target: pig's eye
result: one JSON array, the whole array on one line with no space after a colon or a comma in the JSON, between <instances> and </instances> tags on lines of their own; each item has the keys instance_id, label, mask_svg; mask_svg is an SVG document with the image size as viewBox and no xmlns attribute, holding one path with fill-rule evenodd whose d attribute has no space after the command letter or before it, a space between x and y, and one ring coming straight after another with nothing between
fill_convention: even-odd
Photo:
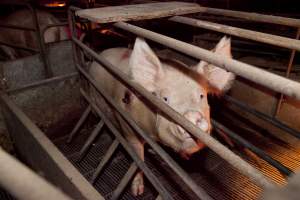
<instances>
[{"instance_id":1,"label":"pig's eye","mask_svg":"<svg viewBox=\"0 0 300 200\"><path fill-rule=\"evenodd\" d=\"M169 101L170 100L166 97L163 97L163 100L168 103Z\"/></svg>"},{"instance_id":2,"label":"pig's eye","mask_svg":"<svg viewBox=\"0 0 300 200\"><path fill-rule=\"evenodd\" d=\"M204 97L204 95L202 94L200 94L200 99L203 99Z\"/></svg>"}]
</instances>

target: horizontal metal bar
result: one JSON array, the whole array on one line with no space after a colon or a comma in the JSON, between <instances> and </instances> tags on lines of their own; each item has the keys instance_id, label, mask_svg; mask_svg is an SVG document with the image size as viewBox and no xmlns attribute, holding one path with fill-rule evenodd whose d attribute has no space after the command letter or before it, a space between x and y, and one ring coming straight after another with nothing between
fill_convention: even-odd
<instances>
[{"instance_id":1,"label":"horizontal metal bar","mask_svg":"<svg viewBox=\"0 0 300 200\"><path fill-rule=\"evenodd\" d=\"M5 92L9 94L15 94L29 89L34 88L41 86L43 86L56 83L62 81L67 80L65 79L70 79L74 77L78 76L78 72L74 72L66 75L57 76L52 78L45 79L28 84L20 87L16 88L7 89Z\"/></svg>"},{"instance_id":2,"label":"horizontal metal bar","mask_svg":"<svg viewBox=\"0 0 300 200\"><path fill-rule=\"evenodd\" d=\"M63 26L67 26L68 24L68 22L64 22L60 23L50 24L43 28L42 30L42 34L41 34L43 37L47 29L54 27Z\"/></svg>"},{"instance_id":3,"label":"horizontal metal bar","mask_svg":"<svg viewBox=\"0 0 300 200\"><path fill-rule=\"evenodd\" d=\"M90 75L88 75L78 64L77 67L79 70L91 84L95 85L94 86L107 101L123 118L136 132L137 133L143 138L168 165L173 171L175 174L179 176L182 180L200 199L207 200L212 200L212 199L203 189L198 186L182 168L152 139L146 132L139 127L129 114L117 105L112 98L107 95L101 88L97 86L97 84ZM92 51L91 48L90 51Z\"/></svg>"},{"instance_id":4,"label":"horizontal metal bar","mask_svg":"<svg viewBox=\"0 0 300 200\"><path fill-rule=\"evenodd\" d=\"M240 11L236 11L223 9L219 9L206 7L200 7L199 10L200 13L205 13L215 15L219 15L233 17L260 22L270 23L274 24L283 25L294 27L300 27L300 20L291 18L276 16L260 14L256 13L252 13Z\"/></svg>"},{"instance_id":5,"label":"horizontal metal bar","mask_svg":"<svg viewBox=\"0 0 300 200\"><path fill-rule=\"evenodd\" d=\"M28 27L20 26L10 24L6 24L0 23L0 27L3 28L16 29L30 31L36 31L36 28L32 28Z\"/></svg>"},{"instance_id":6,"label":"horizontal metal bar","mask_svg":"<svg viewBox=\"0 0 300 200\"><path fill-rule=\"evenodd\" d=\"M11 194L18 199L35 200L51 200L55 199L68 200L72 199L69 197L60 190L36 174L30 169L26 166L12 157L12 156L8 154L0 147L0 186L6 190Z\"/></svg>"},{"instance_id":7,"label":"horizontal metal bar","mask_svg":"<svg viewBox=\"0 0 300 200\"><path fill-rule=\"evenodd\" d=\"M138 168L136 164L134 163L132 163L128 170L117 187L113 192L111 197L110 200L115 200L119 199L120 195L121 195L128 184L130 180L131 180L137 171Z\"/></svg>"},{"instance_id":8,"label":"horizontal metal bar","mask_svg":"<svg viewBox=\"0 0 300 200\"><path fill-rule=\"evenodd\" d=\"M0 41L0 45L4 45L10 47L24 50L36 53L41 52L37 49L29 47L21 46L16 45L7 43Z\"/></svg>"},{"instance_id":9,"label":"horizontal metal bar","mask_svg":"<svg viewBox=\"0 0 300 200\"><path fill-rule=\"evenodd\" d=\"M256 110L238 100L230 96L226 95L225 94L224 98L226 101L238 107L244 111L245 111L263 120L268 122L276 127L281 129L286 132L299 139L300 139L300 132L296 130L291 128L280 121L274 118Z\"/></svg>"},{"instance_id":10,"label":"horizontal metal bar","mask_svg":"<svg viewBox=\"0 0 300 200\"><path fill-rule=\"evenodd\" d=\"M277 169L283 174L286 176L289 176L293 174L293 171L287 167L286 167L276 160L271 157L262 150L257 147L253 145L243 138L226 127L220 123L215 120L212 120L212 124L215 129L223 131L228 135L235 140L240 144L245 147L249 149L261 158Z\"/></svg>"},{"instance_id":11,"label":"horizontal metal bar","mask_svg":"<svg viewBox=\"0 0 300 200\"><path fill-rule=\"evenodd\" d=\"M96 126L94 130L92 131L91 135L90 135L81 149L79 154L80 154L78 161L80 162L84 157L86 155L87 151L90 147L92 143L96 138L99 134L104 124L104 122L105 121L101 120L100 121Z\"/></svg>"},{"instance_id":12,"label":"horizontal metal bar","mask_svg":"<svg viewBox=\"0 0 300 200\"><path fill-rule=\"evenodd\" d=\"M133 148L122 135L114 126L111 122L99 108L92 102L91 101L87 95L82 89L81 92L82 93L84 98L86 99L93 109L101 118L107 126L115 136L123 147L131 157L137 165L143 172L155 189L162 195L164 199L169 200L173 199L169 192L168 192L158 179L152 172L139 156L135 150Z\"/></svg>"},{"instance_id":13,"label":"horizontal metal bar","mask_svg":"<svg viewBox=\"0 0 300 200\"><path fill-rule=\"evenodd\" d=\"M75 135L79 130L80 128L83 124L89 115L91 111L91 107L89 104L87 107L74 127L68 137L67 143L71 143L71 142Z\"/></svg>"},{"instance_id":14,"label":"horizontal metal bar","mask_svg":"<svg viewBox=\"0 0 300 200\"><path fill-rule=\"evenodd\" d=\"M199 139L211 149L215 152L221 157L245 175L251 178L254 182L260 186L265 187L274 187L274 183L266 177L259 171L253 167L248 163L235 154L226 147L216 140L209 135L205 133L200 129L185 118L163 102L159 99L147 91L140 85L134 82L124 73L120 71L109 62L102 56L96 53L77 39L72 37L73 42L83 49L93 57L95 61L103 65L103 67L109 71L114 77L120 80L123 84L131 89L136 94L142 99L146 101L154 106L164 113L168 117L169 117L176 123L181 125L181 126L195 137ZM99 86L98 88L95 81L77 64L76 66L79 70L96 88L99 92L103 92ZM148 137L144 133L143 138ZM162 152L160 149L160 155ZM173 166L175 166L173 162ZM116 109L119 110L120 108Z\"/></svg>"},{"instance_id":15,"label":"horizontal metal bar","mask_svg":"<svg viewBox=\"0 0 300 200\"><path fill-rule=\"evenodd\" d=\"M284 94L291 97L296 98L300 101L300 83L280 76L258 68L248 64L240 62L236 60L228 58L224 56L218 55L212 52L190 44L168 37L145 29L126 23L122 22L114 23L114 26L127 31L154 41L171 48L193 57L204 60L215 65L219 67L224 68L234 73L254 82L262 85L273 90Z\"/></svg>"},{"instance_id":16,"label":"horizontal metal bar","mask_svg":"<svg viewBox=\"0 0 300 200\"><path fill-rule=\"evenodd\" d=\"M300 51L300 41L295 39L292 39L280 36L265 33L244 29L220 24L191 18L178 16L176 16L168 19L168 20L193 26L210 30L227 34L260 42L290 49Z\"/></svg>"},{"instance_id":17,"label":"horizontal metal bar","mask_svg":"<svg viewBox=\"0 0 300 200\"><path fill-rule=\"evenodd\" d=\"M102 171L102 170L111 158L113 154L114 154L118 147L120 143L119 142L117 139L115 139L108 149L104 156L97 167L91 179L91 183L94 184L97 179L97 178ZM84 95L83 92L82 95Z\"/></svg>"}]
</instances>

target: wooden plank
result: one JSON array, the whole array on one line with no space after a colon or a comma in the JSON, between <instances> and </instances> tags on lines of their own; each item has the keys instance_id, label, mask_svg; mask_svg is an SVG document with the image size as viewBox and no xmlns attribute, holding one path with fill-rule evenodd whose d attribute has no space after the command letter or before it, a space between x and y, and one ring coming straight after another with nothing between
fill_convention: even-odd
<instances>
[{"instance_id":1,"label":"wooden plank","mask_svg":"<svg viewBox=\"0 0 300 200\"><path fill-rule=\"evenodd\" d=\"M100 8L85 9L76 11L76 15L80 17L85 18L91 21L99 23L104 23L126 21L134 21L141 20L158 18L172 16L177 15L181 15L195 13L199 12L200 6L194 3L178 2L162 2L158 3L138 4L133 5L117 6L104 7Z\"/></svg>"}]
</instances>

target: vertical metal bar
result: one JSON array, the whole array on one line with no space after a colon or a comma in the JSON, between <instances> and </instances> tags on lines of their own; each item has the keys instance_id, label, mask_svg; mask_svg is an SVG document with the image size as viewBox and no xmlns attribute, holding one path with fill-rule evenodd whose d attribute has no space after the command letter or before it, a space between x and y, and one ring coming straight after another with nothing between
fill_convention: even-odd
<instances>
[{"instance_id":1,"label":"vertical metal bar","mask_svg":"<svg viewBox=\"0 0 300 200\"><path fill-rule=\"evenodd\" d=\"M295 56L296 52L296 51L294 48L291 53L287 69L286 74L287 79L290 75L290 71L291 72ZM276 101L276 106L274 111L273 114L274 117L278 116L279 113L281 108L284 96L281 92L280 97L278 101ZM300 27L297 29L296 38L294 39L299 40L300 34Z\"/></svg>"},{"instance_id":2,"label":"vertical metal bar","mask_svg":"<svg viewBox=\"0 0 300 200\"><path fill-rule=\"evenodd\" d=\"M115 200L119 199L120 195L121 195L128 184L130 180L132 180L133 177L136 173L138 168L136 164L134 163L132 163L128 170L117 187L113 192L112 195L111 200Z\"/></svg>"},{"instance_id":3,"label":"vertical metal bar","mask_svg":"<svg viewBox=\"0 0 300 200\"><path fill-rule=\"evenodd\" d=\"M91 106L89 105L85 110L84 112L75 126L71 132L68 137L67 143L70 143L74 137L76 133L77 133L79 129L87 118L91 111Z\"/></svg>"},{"instance_id":4,"label":"vertical metal bar","mask_svg":"<svg viewBox=\"0 0 300 200\"><path fill-rule=\"evenodd\" d=\"M99 134L104 124L104 122L102 119L96 126L94 130L92 132L83 146L80 151L80 155L78 161L79 162L83 159L87 152L87 151L90 147L90 146L95 139Z\"/></svg>"},{"instance_id":5,"label":"vertical metal bar","mask_svg":"<svg viewBox=\"0 0 300 200\"><path fill-rule=\"evenodd\" d=\"M39 45L40 52L41 58L44 64L45 70L45 77L48 78L52 77L53 76L53 72L50 65L48 58L44 41L44 36L43 38L41 32L40 28L39 21L36 10L30 6L28 6L32 13L32 16L34 24L36 27L36 35Z\"/></svg>"},{"instance_id":6,"label":"vertical metal bar","mask_svg":"<svg viewBox=\"0 0 300 200\"><path fill-rule=\"evenodd\" d=\"M118 147L120 143L119 142L116 138L110 146L106 153L97 167L91 179L91 183L94 184L97 179L97 178L101 172L104 167L108 162Z\"/></svg>"}]
</instances>

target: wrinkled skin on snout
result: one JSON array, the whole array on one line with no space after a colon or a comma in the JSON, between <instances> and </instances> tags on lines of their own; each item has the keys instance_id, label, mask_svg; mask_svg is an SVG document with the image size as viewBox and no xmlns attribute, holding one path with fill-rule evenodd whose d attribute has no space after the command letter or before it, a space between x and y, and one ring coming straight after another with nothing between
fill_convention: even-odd
<instances>
[{"instance_id":1,"label":"wrinkled skin on snout","mask_svg":"<svg viewBox=\"0 0 300 200\"><path fill-rule=\"evenodd\" d=\"M106 50L100 54L104 57L120 70L128 75L135 82L139 84L158 98L165 102L169 106L182 115L192 123L208 134L210 134L211 129L210 116L210 110L207 98L208 93L221 94L229 89L234 79L234 75L222 69L209 64L205 62L201 62L197 65L193 67L198 71L198 75L193 74L188 70L184 69L184 65L176 61L161 61L142 38L137 38L134 47L132 51L125 48L117 48ZM156 113L152 106L147 103L143 102L128 89L115 79L102 67L93 62L89 72L101 87L111 95L121 108L126 109L141 128L142 128L154 139L168 146L186 158L203 148L204 144L194 138L179 125L174 122L163 115ZM91 95L95 102L104 112L109 113L111 119L117 123L127 139L132 145L141 158L144 159L144 152L143 143L120 117L120 116L107 108L104 101L91 89ZM231 57L230 46L230 40L224 37L219 43L213 51L222 56ZM142 174L138 173L133 181L132 187L132 191L134 195L142 194L144 189Z\"/></svg>"}]
</instances>

